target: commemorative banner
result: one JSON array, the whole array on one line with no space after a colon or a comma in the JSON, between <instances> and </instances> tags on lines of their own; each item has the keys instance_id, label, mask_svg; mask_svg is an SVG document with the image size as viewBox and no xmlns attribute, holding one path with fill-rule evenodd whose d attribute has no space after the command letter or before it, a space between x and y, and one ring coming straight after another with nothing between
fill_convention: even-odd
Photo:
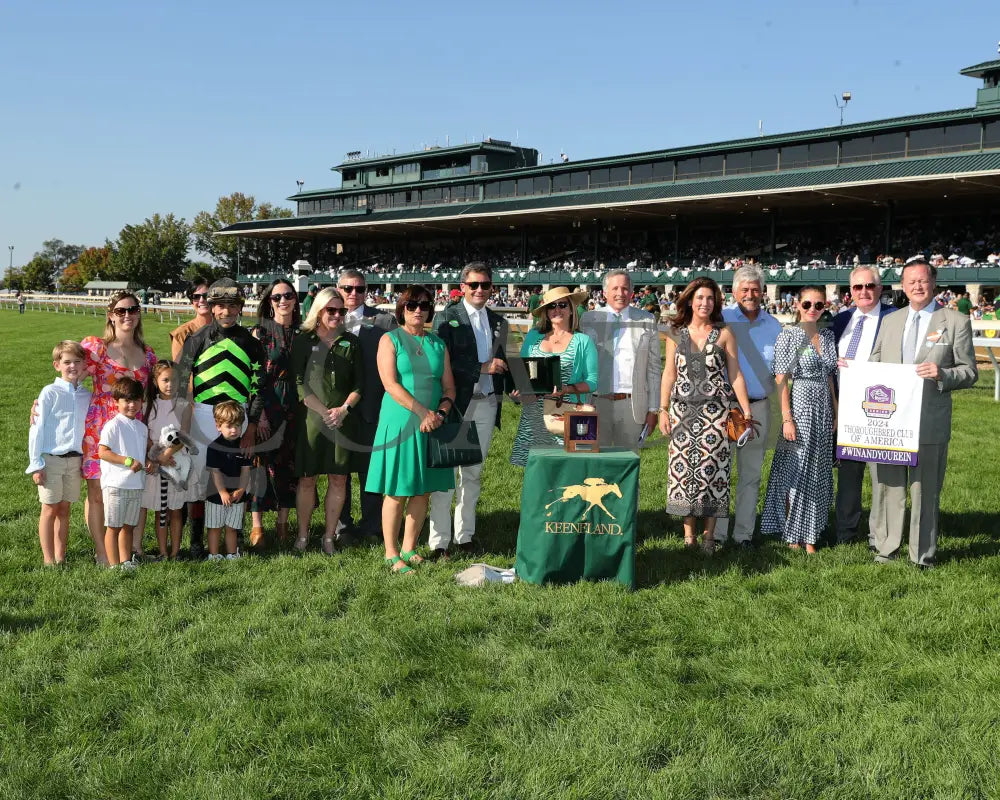
<instances>
[{"instance_id":1,"label":"commemorative banner","mask_svg":"<svg viewBox=\"0 0 1000 800\"><path fill-rule=\"evenodd\" d=\"M917 466L922 398L924 380L917 376L913 365L870 362L855 362L840 371L839 409L836 454L841 459L909 466Z\"/></svg>"}]
</instances>

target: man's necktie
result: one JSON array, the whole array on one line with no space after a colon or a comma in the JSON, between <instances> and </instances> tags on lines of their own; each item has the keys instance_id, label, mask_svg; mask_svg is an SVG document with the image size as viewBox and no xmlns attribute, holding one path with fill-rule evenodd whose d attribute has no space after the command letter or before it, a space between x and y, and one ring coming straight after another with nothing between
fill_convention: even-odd
<instances>
[{"instance_id":1,"label":"man's necktie","mask_svg":"<svg viewBox=\"0 0 1000 800\"><path fill-rule=\"evenodd\" d=\"M906 338L903 344L903 363L911 364L915 363L916 354L918 349L918 342L920 319L918 314L913 314L910 329Z\"/></svg>"},{"instance_id":2,"label":"man's necktie","mask_svg":"<svg viewBox=\"0 0 1000 800\"><path fill-rule=\"evenodd\" d=\"M862 314L859 318L847 347L845 359L855 359L858 348L860 344L864 324L867 318Z\"/></svg>"}]
</instances>

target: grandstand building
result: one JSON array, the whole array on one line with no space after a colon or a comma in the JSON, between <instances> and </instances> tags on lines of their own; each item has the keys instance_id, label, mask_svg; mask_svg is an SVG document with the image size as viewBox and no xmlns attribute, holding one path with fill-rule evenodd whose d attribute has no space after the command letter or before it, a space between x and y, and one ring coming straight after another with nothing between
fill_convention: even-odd
<instances>
[{"instance_id":1,"label":"grandstand building","mask_svg":"<svg viewBox=\"0 0 1000 800\"><path fill-rule=\"evenodd\" d=\"M294 218L238 223L220 231L219 235L292 241L322 283L346 265L365 269L371 285L453 281L462 262L481 258L502 271L498 281L512 284L598 284L603 270L620 264L636 271L635 282L667 286L719 269L727 258L752 258L772 270L772 289L816 282L845 287L849 265L939 251L951 262L939 272L939 285L967 286L977 296L982 287L1000 288L1000 265L986 263L986 256L1000 247L1000 59L967 67L961 74L983 80L974 107L753 138L603 158L540 164L537 151L496 140L363 159L358 151L333 168L342 178L340 187L299 192L289 198L298 206ZM882 271L884 284L895 283L891 264ZM242 275L244 281L261 282L271 275Z\"/></svg>"}]
</instances>

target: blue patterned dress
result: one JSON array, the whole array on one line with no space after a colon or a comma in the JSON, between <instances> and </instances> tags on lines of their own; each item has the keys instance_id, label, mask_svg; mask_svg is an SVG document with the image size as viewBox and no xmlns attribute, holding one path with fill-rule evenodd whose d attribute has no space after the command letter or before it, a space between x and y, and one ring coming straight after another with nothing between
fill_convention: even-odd
<instances>
[{"instance_id":1,"label":"blue patterned dress","mask_svg":"<svg viewBox=\"0 0 1000 800\"><path fill-rule=\"evenodd\" d=\"M784 328L776 341L773 373L791 375L791 410L796 429L796 442L790 442L778 436L765 498L761 529L764 534L778 534L785 542L816 545L827 524L834 496L833 483L833 410L829 379L837 365L837 347L833 332L827 328L820 331L820 352L816 351L801 328L795 326Z\"/></svg>"}]
</instances>

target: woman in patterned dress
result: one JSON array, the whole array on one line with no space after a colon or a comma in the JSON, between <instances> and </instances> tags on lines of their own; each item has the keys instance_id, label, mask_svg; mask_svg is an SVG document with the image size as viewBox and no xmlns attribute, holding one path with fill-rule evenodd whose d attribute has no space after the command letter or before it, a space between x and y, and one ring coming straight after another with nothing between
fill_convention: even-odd
<instances>
[{"instance_id":1,"label":"woman in patterned dress","mask_svg":"<svg viewBox=\"0 0 1000 800\"><path fill-rule=\"evenodd\" d=\"M85 337L81 343L87 354L86 370L92 379L92 398L86 419L83 446L82 474L87 481L86 520L94 545L98 563L107 564L104 542L104 509L100 483L100 462L98 456L98 443L103 425L118 413L117 404L112 395L113 382L124 376L131 377L146 387L151 370L156 362L154 351L145 344L143 337L140 302L135 294L125 291L113 293L109 300L103 337ZM136 526L134 537L141 543L142 527ZM141 548L134 545L133 550L141 553ZM142 419L141 412L136 418Z\"/></svg>"},{"instance_id":2,"label":"woman in patterned dress","mask_svg":"<svg viewBox=\"0 0 1000 800\"><path fill-rule=\"evenodd\" d=\"M572 401L585 402L586 395L596 390L598 383L598 365L597 350L592 340L587 334L577 331L578 319L576 307L590 296L587 292L571 293L566 287L554 287L544 294L540 303L531 313L541 319L537 327L528 332L520 352L521 357L541 357L559 355L562 387L556 394L563 397L573 395ZM512 464L523 467L527 465L528 453L531 447L563 445L563 440L549 432L544 423L544 401L541 395L521 394L516 390L510 395L521 402L522 411L510 458Z\"/></svg>"},{"instance_id":3,"label":"woman in patterned dress","mask_svg":"<svg viewBox=\"0 0 1000 800\"><path fill-rule=\"evenodd\" d=\"M250 331L262 344L265 350L269 392L257 431L258 441L257 454L266 474L266 488L262 494L254 496L250 504L252 523L249 543L252 548L259 547L263 538L263 511L277 510L276 530L279 541L288 539L288 516L296 501L296 480L294 475L296 438L296 389L290 366L292 341L302 322L296 290L286 279L278 278L263 291L258 307L258 324Z\"/></svg>"},{"instance_id":4,"label":"woman in patterned dress","mask_svg":"<svg viewBox=\"0 0 1000 800\"><path fill-rule=\"evenodd\" d=\"M817 543L828 522L829 510L833 502L833 444L836 410L836 396L832 379L837 365L837 345L832 330L818 326L826 305L824 289L811 286L800 290L798 305L799 323L783 329L776 342L773 370L780 397L782 416L781 436L777 441L766 492L761 528L763 533L778 534L794 550L803 545L808 553L815 553Z\"/></svg>"},{"instance_id":5,"label":"woman in patterned dress","mask_svg":"<svg viewBox=\"0 0 1000 800\"><path fill-rule=\"evenodd\" d=\"M701 520L702 550L710 555L715 549L714 534L716 519L729 515L730 444L725 427L733 393L745 415L750 418L750 402L739 366L735 337L724 325L721 312L723 299L719 286L709 278L697 278L687 286L676 302L676 314L672 323L675 336L667 339L665 361L661 383L661 398L669 398L669 406L660 409L659 426L662 435L670 436L667 513L684 517L684 540L687 547L697 547L697 531Z\"/></svg>"}]
</instances>

